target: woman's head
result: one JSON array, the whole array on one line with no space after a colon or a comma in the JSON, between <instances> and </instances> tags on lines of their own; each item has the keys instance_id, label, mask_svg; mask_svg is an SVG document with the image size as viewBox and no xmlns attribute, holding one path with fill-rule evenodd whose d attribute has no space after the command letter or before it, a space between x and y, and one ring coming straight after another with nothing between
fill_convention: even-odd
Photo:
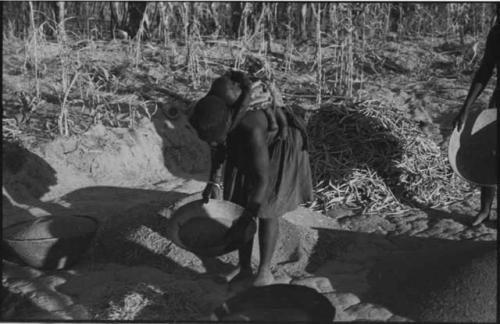
<instances>
[{"instance_id":1,"label":"woman's head","mask_svg":"<svg viewBox=\"0 0 500 324\"><path fill-rule=\"evenodd\" d=\"M213 95L208 95L198 101L189 120L191 124L195 129L202 140L212 145L224 143L225 140L230 127L231 119L231 112L229 107L225 103L223 99Z\"/></svg>"}]
</instances>

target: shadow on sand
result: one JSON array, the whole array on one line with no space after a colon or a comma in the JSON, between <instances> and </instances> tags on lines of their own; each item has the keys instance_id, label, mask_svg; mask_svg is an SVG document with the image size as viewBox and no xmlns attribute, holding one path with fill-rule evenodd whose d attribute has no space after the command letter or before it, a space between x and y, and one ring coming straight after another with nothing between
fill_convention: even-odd
<instances>
[{"instance_id":1,"label":"shadow on sand","mask_svg":"<svg viewBox=\"0 0 500 324\"><path fill-rule=\"evenodd\" d=\"M357 294L363 301L383 306L395 314L419 321L481 321L496 321L497 279L497 264L496 241L460 241L400 235L385 235L327 229L319 229L319 238L306 270L319 276L325 276L335 285L337 292L348 292ZM333 266L325 266L327 262L337 260L341 263L348 261L356 267L370 270L364 283L357 279L355 273L345 273Z\"/></svg>"},{"instance_id":2,"label":"shadow on sand","mask_svg":"<svg viewBox=\"0 0 500 324\"><path fill-rule=\"evenodd\" d=\"M166 168L175 176L186 179L193 179L199 181L207 181L210 164L209 146L200 140L195 131L189 123L184 113L180 112L177 118L168 119L163 113L159 112L152 119L156 131L162 139L163 143L163 155ZM168 108L177 109L173 103L170 107L165 107L164 111Z\"/></svg>"},{"instance_id":3,"label":"shadow on sand","mask_svg":"<svg viewBox=\"0 0 500 324\"><path fill-rule=\"evenodd\" d=\"M194 270L193 264L209 273L218 272L230 266L212 258L199 258L185 251L182 251L166 238L167 220L157 214L160 209L186 196L186 193L174 191L162 191L106 186L97 186L82 188L69 193L52 202L42 202L39 198L49 191L50 187L57 184L56 171L42 158L15 144L4 142L3 153L4 172L3 187L3 227L25 221L29 221L45 215L87 215L98 221L98 230L86 251L77 262L68 269L83 269L87 272L100 265L114 263L128 267L145 266L167 274L174 274L179 278L198 278L201 272ZM23 262L3 248L1 253L5 259L24 266ZM67 273L68 284L84 284L84 279ZM11 318L24 319L26 314L16 313ZM56 273L63 274L67 272L46 270L46 274Z\"/></svg>"}]
</instances>

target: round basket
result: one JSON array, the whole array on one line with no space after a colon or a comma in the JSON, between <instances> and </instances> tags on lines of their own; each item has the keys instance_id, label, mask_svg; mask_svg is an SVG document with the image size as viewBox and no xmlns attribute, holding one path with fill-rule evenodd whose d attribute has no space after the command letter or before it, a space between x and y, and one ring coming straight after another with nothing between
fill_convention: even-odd
<instances>
[{"instance_id":1,"label":"round basket","mask_svg":"<svg viewBox=\"0 0 500 324\"><path fill-rule=\"evenodd\" d=\"M448 156L452 169L463 179L477 185L484 186L493 186L497 184L497 172L498 168L496 151L497 149L497 108L493 109L488 109L471 114L464 124L460 132L455 128L450 138L448 150Z\"/></svg>"},{"instance_id":2,"label":"round basket","mask_svg":"<svg viewBox=\"0 0 500 324\"><path fill-rule=\"evenodd\" d=\"M35 219L14 224L3 229L3 243L7 251L19 258L27 264L35 268L48 269L61 269L66 268L76 263L82 254L88 247L97 230L97 221L91 217L78 215L66 216L61 216L54 215L39 217Z\"/></svg>"},{"instance_id":3,"label":"round basket","mask_svg":"<svg viewBox=\"0 0 500 324\"><path fill-rule=\"evenodd\" d=\"M180 119L179 118L181 114L178 108L176 107L170 107L163 112L165 112L165 116L170 120L174 121L178 119Z\"/></svg>"},{"instance_id":4,"label":"round basket","mask_svg":"<svg viewBox=\"0 0 500 324\"><path fill-rule=\"evenodd\" d=\"M239 242L236 242L236 247L232 244L233 248L229 250L228 243L224 238L227 231L231 226L234 221L242 215L244 208L238 205L228 201L210 199L208 203L204 204L202 200L193 201L183 205L174 210L167 224L167 237L180 247L201 256L218 256L232 251L242 244L253 238L254 231L250 233Z\"/></svg>"},{"instance_id":5,"label":"round basket","mask_svg":"<svg viewBox=\"0 0 500 324\"><path fill-rule=\"evenodd\" d=\"M215 310L213 316L220 321L230 321L273 322L290 323L294 322L309 323L331 323L335 316L335 308L327 298L312 288L296 285L276 284L262 287L253 287L229 299Z\"/></svg>"}]
</instances>

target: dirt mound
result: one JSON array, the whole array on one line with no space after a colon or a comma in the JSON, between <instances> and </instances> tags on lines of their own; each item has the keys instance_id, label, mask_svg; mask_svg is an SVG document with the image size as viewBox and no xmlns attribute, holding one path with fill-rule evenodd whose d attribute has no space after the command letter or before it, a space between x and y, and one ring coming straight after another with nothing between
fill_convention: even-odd
<instances>
[{"instance_id":1,"label":"dirt mound","mask_svg":"<svg viewBox=\"0 0 500 324\"><path fill-rule=\"evenodd\" d=\"M208 148L201 143L183 118L174 123L164 118L158 118L153 121L142 119L134 129L124 128L107 128L101 125L96 125L80 136L60 137L31 151L11 144L4 145L3 154L4 167L3 172L4 179L3 184L15 200L25 201L29 198L53 199L80 188L98 185L109 185L135 187L146 184L172 179L181 172L189 173L205 171L208 166Z\"/></svg>"}]
</instances>

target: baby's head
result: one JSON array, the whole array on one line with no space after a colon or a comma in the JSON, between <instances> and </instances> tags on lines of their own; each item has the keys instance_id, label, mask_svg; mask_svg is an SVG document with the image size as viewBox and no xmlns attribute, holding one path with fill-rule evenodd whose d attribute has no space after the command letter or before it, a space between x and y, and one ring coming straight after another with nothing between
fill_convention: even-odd
<instances>
[{"instance_id":1,"label":"baby's head","mask_svg":"<svg viewBox=\"0 0 500 324\"><path fill-rule=\"evenodd\" d=\"M220 98L224 101L227 106L232 106L238 99L241 95L242 91L239 85L227 76L223 76L216 79L213 83L208 94L211 95L216 96Z\"/></svg>"},{"instance_id":2,"label":"baby's head","mask_svg":"<svg viewBox=\"0 0 500 324\"><path fill-rule=\"evenodd\" d=\"M231 118L231 112L229 107L225 103L223 99L213 95L209 95L204 97L197 102L189 119L190 124L194 127L200 139L208 143L209 145L214 146L224 143L230 128Z\"/></svg>"}]
</instances>

